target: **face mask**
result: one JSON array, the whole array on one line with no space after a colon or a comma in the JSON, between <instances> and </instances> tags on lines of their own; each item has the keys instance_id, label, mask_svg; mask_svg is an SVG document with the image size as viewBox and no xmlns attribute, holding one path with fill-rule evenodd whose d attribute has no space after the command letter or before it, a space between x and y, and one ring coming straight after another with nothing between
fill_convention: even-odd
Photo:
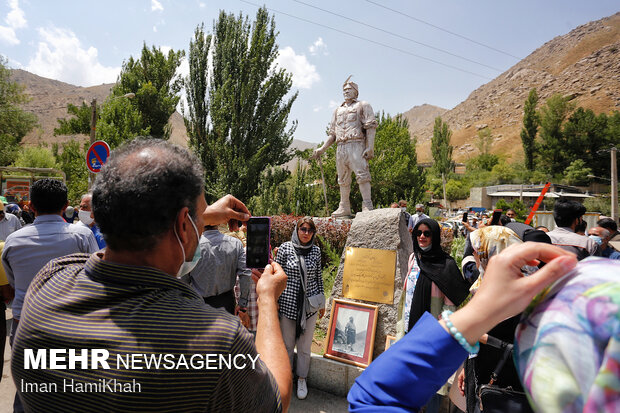
<instances>
[{"instance_id":1,"label":"face mask","mask_svg":"<svg viewBox=\"0 0 620 413\"><path fill-rule=\"evenodd\" d=\"M429 246L423 247L420 246L420 249L425 252L427 252L432 248L432 244L427 245Z\"/></svg>"},{"instance_id":2,"label":"face mask","mask_svg":"<svg viewBox=\"0 0 620 413\"><path fill-rule=\"evenodd\" d=\"M406 207L401 207L401 211L405 212L406 211Z\"/></svg>"},{"instance_id":3,"label":"face mask","mask_svg":"<svg viewBox=\"0 0 620 413\"><path fill-rule=\"evenodd\" d=\"M201 257L201 250L199 242L200 238L196 227L190 215L188 215L191 223L195 231L197 238L197 246L193 257L191 261L185 261L185 258L182 264L177 273L176 277L179 278L187 274L193 270L197 264ZM180 246L182 250L182 256L185 257L185 252L184 248L179 238L175 226L174 231Z\"/></svg>"},{"instance_id":4,"label":"face mask","mask_svg":"<svg viewBox=\"0 0 620 413\"><path fill-rule=\"evenodd\" d=\"M90 226L94 221L94 219L89 215L91 215L91 211L86 211L80 210L78 214L79 220L84 224L88 226Z\"/></svg>"},{"instance_id":5,"label":"face mask","mask_svg":"<svg viewBox=\"0 0 620 413\"><path fill-rule=\"evenodd\" d=\"M596 244L601 245L602 245L602 238L598 236L594 235L590 235L589 238L593 240Z\"/></svg>"},{"instance_id":6,"label":"face mask","mask_svg":"<svg viewBox=\"0 0 620 413\"><path fill-rule=\"evenodd\" d=\"M422 211L417 211L416 213L419 217L422 213Z\"/></svg>"}]
</instances>

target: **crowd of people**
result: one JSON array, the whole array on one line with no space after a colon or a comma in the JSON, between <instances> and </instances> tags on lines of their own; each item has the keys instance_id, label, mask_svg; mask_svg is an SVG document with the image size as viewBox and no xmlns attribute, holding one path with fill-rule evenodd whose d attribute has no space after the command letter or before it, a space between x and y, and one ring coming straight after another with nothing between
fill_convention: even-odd
<instances>
[{"instance_id":1,"label":"crowd of people","mask_svg":"<svg viewBox=\"0 0 620 413\"><path fill-rule=\"evenodd\" d=\"M68 208L67 187L56 179L40 179L31 185L29 209L0 208L0 289L2 305L12 299L12 373L17 389L13 411L287 411L295 377L297 398L307 398L312 338L317 320L324 316L326 306L316 225L311 217L298 219L290 239L274 251L274 260L263 269L247 269L244 242L217 230L226 223L233 232L251 216L244 204L229 194L209 206L205 201L203 171L198 160L186 150L155 139L137 139L116 149L77 209ZM461 267L442 247L440 225L425 214L421 203L413 215L406 214L405 200L393 205L403 210L413 242L399 307L396 342L359 376L348 396L351 411L438 411L446 402L451 382L463 411L474 412L480 403L479 388L493 377L495 384L529 394L534 409L546 411L548 406L602 412L619 405L616 367L620 361L617 338L618 290L618 229L614 219L603 218L584 235L576 234L586 210L577 202L559 199L554 208L556 228L548 232L515 221L515 213L510 211L496 223L467 224L466 245ZM28 349L105 349L112 360L139 353L192 357L212 354L254 361L241 368L193 368L27 369ZM140 383L140 391L35 391L35 383L59 384L67 381L92 382L103 380ZM546 334L548 325L559 322L568 325L585 352L576 357L574 348L566 348L561 334ZM572 386L550 385L546 392L541 368L560 372ZM517 364L507 363L496 373L506 347L512 349ZM565 354L588 361L566 367L562 363ZM609 258L589 260L577 266L577 261L593 255ZM542 290L537 307L526 308ZM31 210L35 218L27 223L23 214ZM581 305L571 311L570 305L578 299ZM558 311L558 300L570 310ZM128 204L134 205L132 214L125 213ZM538 350L544 344L552 349Z\"/></svg>"}]
</instances>

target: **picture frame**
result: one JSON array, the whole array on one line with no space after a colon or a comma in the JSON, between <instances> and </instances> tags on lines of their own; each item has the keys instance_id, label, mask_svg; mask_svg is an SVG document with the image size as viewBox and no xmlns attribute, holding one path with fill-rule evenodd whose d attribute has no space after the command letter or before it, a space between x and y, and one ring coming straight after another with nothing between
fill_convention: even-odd
<instances>
[{"instance_id":1,"label":"picture frame","mask_svg":"<svg viewBox=\"0 0 620 413\"><path fill-rule=\"evenodd\" d=\"M386 350L397 341L395 336L390 335L386 335L386 337L385 350Z\"/></svg>"},{"instance_id":2,"label":"picture frame","mask_svg":"<svg viewBox=\"0 0 620 413\"><path fill-rule=\"evenodd\" d=\"M345 300L334 299L332 304L328 332L326 339L324 357L330 359L365 368L371 363L373 354L378 311L378 306Z\"/></svg>"}]
</instances>

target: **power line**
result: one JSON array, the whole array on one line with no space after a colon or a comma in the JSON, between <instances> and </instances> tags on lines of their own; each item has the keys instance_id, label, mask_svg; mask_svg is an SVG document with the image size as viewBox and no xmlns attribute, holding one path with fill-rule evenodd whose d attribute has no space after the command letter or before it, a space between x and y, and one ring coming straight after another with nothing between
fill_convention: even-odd
<instances>
[{"instance_id":1,"label":"power line","mask_svg":"<svg viewBox=\"0 0 620 413\"><path fill-rule=\"evenodd\" d=\"M453 35L471 42L492 50L514 58L521 61L521 58L504 51L482 43L438 26L407 14L398 10L393 9L384 5L371 0L364 0L370 3L406 17L418 22L422 23L437 29Z\"/></svg>"},{"instance_id":2,"label":"power line","mask_svg":"<svg viewBox=\"0 0 620 413\"><path fill-rule=\"evenodd\" d=\"M245 0L238 0L242 2L259 8L264 7L268 10L315 25L332 30L345 35L372 43L393 50L437 64L468 74L488 80L493 80L492 78L444 63L437 61L433 59L418 55L402 49L370 39L360 36L338 29L319 23L284 12L268 7L264 6Z\"/></svg>"},{"instance_id":3,"label":"power line","mask_svg":"<svg viewBox=\"0 0 620 413\"><path fill-rule=\"evenodd\" d=\"M300 0L292 0L296 2L312 8L317 9L322 11L333 15L353 22L362 25L366 26L371 28L391 35L429 48L438 51L470 62L476 64L492 69L501 73L503 70L488 65L448 51L427 44L402 35L359 21L354 19L322 8L311 4L306 3Z\"/></svg>"}]
</instances>

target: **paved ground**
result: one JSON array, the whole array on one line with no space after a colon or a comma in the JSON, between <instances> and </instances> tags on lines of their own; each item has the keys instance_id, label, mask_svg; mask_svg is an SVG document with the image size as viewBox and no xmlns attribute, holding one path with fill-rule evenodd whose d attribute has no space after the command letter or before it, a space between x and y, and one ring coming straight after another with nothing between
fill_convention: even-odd
<instances>
[{"instance_id":1,"label":"paved ground","mask_svg":"<svg viewBox=\"0 0 620 413\"><path fill-rule=\"evenodd\" d=\"M290 407L289 412L294 413L334 413L347 412L348 406L345 397L340 397L311 388L310 387L308 397L304 400L298 400L294 394ZM0 413L8 413L12 412L12 405L15 392L15 388L10 373L10 348L7 336L6 341L6 346L4 356L4 368L0 385ZM7 317L11 313L7 311ZM10 321L8 324L10 329Z\"/></svg>"},{"instance_id":2,"label":"paved ground","mask_svg":"<svg viewBox=\"0 0 620 413\"><path fill-rule=\"evenodd\" d=\"M306 400L298 400L294 394L288 411L292 413L333 413L348 412L348 404L345 397L341 397L337 396L311 388L310 388Z\"/></svg>"}]
</instances>

